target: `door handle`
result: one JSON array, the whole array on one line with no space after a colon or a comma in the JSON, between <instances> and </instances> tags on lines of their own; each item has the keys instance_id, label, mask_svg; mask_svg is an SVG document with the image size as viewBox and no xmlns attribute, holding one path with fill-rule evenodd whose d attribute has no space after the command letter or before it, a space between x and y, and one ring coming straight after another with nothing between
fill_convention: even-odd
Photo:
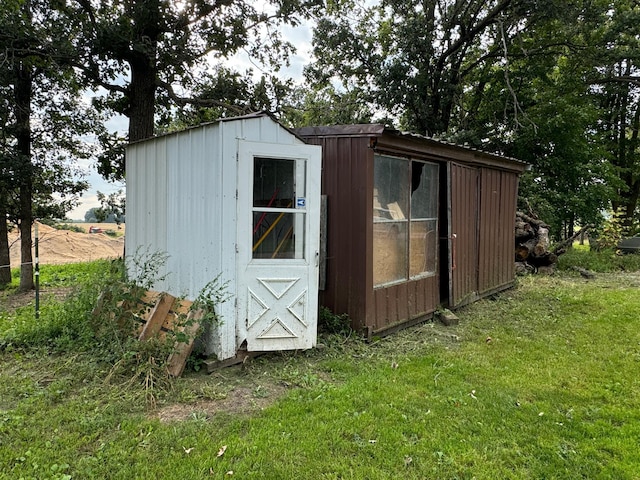
<instances>
[{"instance_id":1,"label":"door handle","mask_svg":"<svg viewBox=\"0 0 640 480\"><path fill-rule=\"evenodd\" d=\"M451 237L452 241L452 270L456 270L456 244L457 234L453 233Z\"/></svg>"},{"instance_id":2,"label":"door handle","mask_svg":"<svg viewBox=\"0 0 640 480\"><path fill-rule=\"evenodd\" d=\"M316 251L315 254L315 266L318 267L319 263L319 251Z\"/></svg>"}]
</instances>

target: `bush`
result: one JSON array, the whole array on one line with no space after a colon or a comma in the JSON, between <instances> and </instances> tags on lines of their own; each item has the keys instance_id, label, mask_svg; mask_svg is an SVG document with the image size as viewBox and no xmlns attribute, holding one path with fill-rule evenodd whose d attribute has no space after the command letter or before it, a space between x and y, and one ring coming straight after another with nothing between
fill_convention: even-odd
<instances>
[{"instance_id":1,"label":"bush","mask_svg":"<svg viewBox=\"0 0 640 480\"><path fill-rule=\"evenodd\" d=\"M55 224L50 226L52 226L58 230L65 230L74 232L79 233L85 233L84 229L76 225L75 225L64 223L61 224L59 223Z\"/></svg>"},{"instance_id":2,"label":"bush","mask_svg":"<svg viewBox=\"0 0 640 480\"><path fill-rule=\"evenodd\" d=\"M618 253L612 248L605 248L598 250L590 250L588 246L583 246L575 245L559 257L558 266L559 270L570 270L574 267L581 267L592 271L601 273L623 271L631 272L640 271L640 254L630 254L622 255Z\"/></svg>"}]
</instances>

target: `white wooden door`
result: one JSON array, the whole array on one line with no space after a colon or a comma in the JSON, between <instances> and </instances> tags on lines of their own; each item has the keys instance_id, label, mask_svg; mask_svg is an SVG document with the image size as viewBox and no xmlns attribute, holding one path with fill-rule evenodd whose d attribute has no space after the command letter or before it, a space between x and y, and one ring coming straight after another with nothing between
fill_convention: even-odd
<instances>
[{"instance_id":1,"label":"white wooden door","mask_svg":"<svg viewBox=\"0 0 640 480\"><path fill-rule=\"evenodd\" d=\"M239 141L238 172L238 319L242 323L239 333L241 338L246 335L247 351L262 351L304 349L315 347L317 330L321 150L319 146L303 145L286 145Z\"/></svg>"}]
</instances>

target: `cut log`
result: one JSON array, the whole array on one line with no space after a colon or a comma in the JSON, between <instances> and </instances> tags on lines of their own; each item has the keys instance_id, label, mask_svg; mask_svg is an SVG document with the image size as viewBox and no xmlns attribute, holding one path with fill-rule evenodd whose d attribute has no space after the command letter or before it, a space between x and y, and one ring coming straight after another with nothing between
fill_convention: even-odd
<instances>
[{"instance_id":1,"label":"cut log","mask_svg":"<svg viewBox=\"0 0 640 480\"><path fill-rule=\"evenodd\" d=\"M550 243L549 234L549 229L545 227L539 226L537 233L537 242L533 250L533 254L536 256L542 256L548 251Z\"/></svg>"},{"instance_id":2,"label":"cut log","mask_svg":"<svg viewBox=\"0 0 640 480\"><path fill-rule=\"evenodd\" d=\"M517 213L516 211L516 218L520 218L524 222L528 223L536 228L536 229L542 226L548 228L548 226L545 222L541 220L535 219L523 213L518 211Z\"/></svg>"},{"instance_id":3,"label":"cut log","mask_svg":"<svg viewBox=\"0 0 640 480\"><path fill-rule=\"evenodd\" d=\"M516 261L526 261L527 259L532 253L534 249L538 242L538 239L534 237L527 241L516 246Z\"/></svg>"},{"instance_id":4,"label":"cut log","mask_svg":"<svg viewBox=\"0 0 640 480\"><path fill-rule=\"evenodd\" d=\"M516 221L515 230L515 234L516 242L524 242L535 236L535 233L531 225L523 221Z\"/></svg>"},{"instance_id":5,"label":"cut log","mask_svg":"<svg viewBox=\"0 0 640 480\"><path fill-rule=\"evenodd\" d=\"M544 266L549 266L557 263L558 259L557 255L556 255L551 252L546 252L541 255L532 255L527 259L527 263L537 268Z\"/></svg>"},{"instance_id":6,"label":"cut log","mask_svg":"<svg viewBox=\"0 0 640 480\"><path fill-rule=\"evenodd\" d=\"M556 253L549 250L550 246L549 227L545 222L531 217L521 212L517 212L515 220L515 251L516 271L523 272L530 270L540 273L545 271L551 274L554 270L553 266L557 263L558 257Z\"/></svg>"},{"instance_id":7,"label":"cut log","mask_svg":"<svg viewBox=\"0 0 640 480\"><path fill-rule=\"evenodd\" d=\"M516 262L515 265L515 271L516 275L524 275L528 274L533 273L535 272L535 268L527 263L525 262Z\"/></svg>"}]
</instances>

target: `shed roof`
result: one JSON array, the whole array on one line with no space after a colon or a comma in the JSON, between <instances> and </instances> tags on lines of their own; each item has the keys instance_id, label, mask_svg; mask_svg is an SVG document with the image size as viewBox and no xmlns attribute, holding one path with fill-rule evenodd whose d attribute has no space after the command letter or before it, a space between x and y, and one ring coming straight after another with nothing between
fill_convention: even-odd
<instances>
[{"instance_id":1,"label":"shed roof","mask_svg":"<svg viewBox=\"0 0 640 480\"><path fill-rule=\"evenodd\" d=\"M368 137L380 139L385 145L392 145L408 151L419 153L427 153L432 156L450 160L454 159L466 164L489 166L515 171L519 173L530 168L529 164L518 159L484 151L477 149L448 142L413 133L401 131L387 127L381 124L354 124L350 125L317 126L298 128L292 131L300 137Z\"/></svg>"},{"instance_id":2,"label":"shed roof","mask_svg":"<svg viewBox=\"0 0 640 480\"><path fill-rule=\"evenodd\" d=\"M220 118L209 122L204 122L196 125L188 126L179 130L172 131L158 134L148 138L128 143L131 145L144 142L155 139L179 134L183 132L221 123L234 121L255 119L257 118L268 117L285 130L302 140L299 134L290 128L285 126L271 113L267 111L260 111L237 116Z\"/></svg>"}]
</instances>

